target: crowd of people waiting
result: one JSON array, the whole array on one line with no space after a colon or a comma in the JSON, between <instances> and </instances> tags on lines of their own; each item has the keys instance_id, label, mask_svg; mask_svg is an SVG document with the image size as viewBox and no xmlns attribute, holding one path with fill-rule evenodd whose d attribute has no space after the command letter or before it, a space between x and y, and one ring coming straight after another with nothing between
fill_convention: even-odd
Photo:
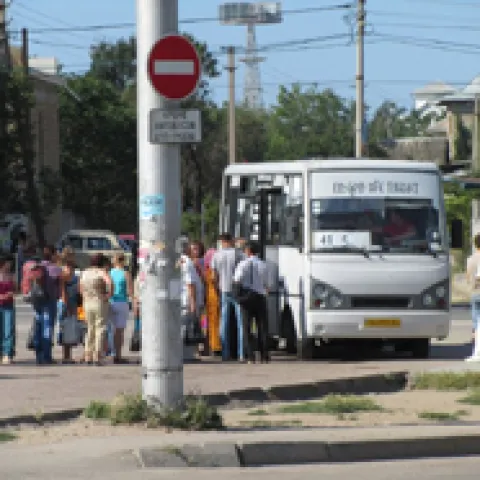
<instances>
[{"instance_id":1,"label":"crowd of people waiting","mask_svg":"<svg viewBox=\"0 0 480 480\"><path fill-rule=\"evenodd\" d=\"M192 322L200 321L207 338L208 350L214 354L221 355L224 361L230 360L232 356L242 362L269 362L267 339L267 319L266 296L268 292L268 280L266 264L259 257L259 245L254 242L246 242L242 239L234 240L230 233L220 235L218 249L211 248L205 252L204 246L199 242L193 242L188 245L180 261L182 272L182 319L187 338ZM231 336L236 333L236 348L231 348ZM231 325L236 325L236 332L232 331ZM230 321L232 313L235 321Z\"/></svg>"},{"instance_id":2,"label":"crowd of people waiting","mask_svg":"<svg viewBox=\"0 0 480 480\"><path fill-rule=\"evenodd\" d=\"M115 364L127 363L122 354L124 339L124 332L131 309L139 303L134 297L134 286L131 274L125 267L125 257L122 253L115 255L113 262L106 256L98 254L91 258L90 266L80 273L76 268L75 255L71 247L66 247L58 254L52 246L46 246L43 251L40 259L25 261L21 277L21 289L26 301L32 305L34 317L27 341L27 348L34 351L37 364L41 365L54 363L52 354L55 328L57 329L56 341L62 348L62 356L61 363L76 363L72 357L72 350L78 346L85 346L82 355L77 360L81 363L101 365L107 356L112 356ZM0 342L2 362L9 365L14 359L16 347L15 296L17 292L17 279L14 273L14 257L5 255L0 261Z\"/></svg>"},{"instance_id":3,"label":"crowd of people waiting","mask_svg":"<svg viewBox=\"0 0 480 480\"><path fill-rule=\"evenodd\" d=\"M75 253L70 247L65 247L60 254L51 245L44 248L40 259L25 262L20 276L21 288L25 299L33 306L34 318L27 342L28 349L34 350L37 364L41 365L54 363L52 352L55 341L62 347L61 363L82 363L102 365L109 356L113 357L113 363L119 364L128 362L122 355L125 328L132 309L135 317L134 332L139 338L141 305L142 271L134 277L125 266L125 256L121 253L114 256L113 262L101 253L92 257L88 268L81 272L76 270ZM207 252L201 242L189 242L176 265L181 271L182 294L181 299L181 324L185 343L192 342L214 355L221 355L223 360L229 360L232 356L242 362L255 362L257 350L261 362L268 362L266 299L268 289L265 263L259 257L258 245L238 239L236 243L230 234L224 234L219 237L218 249L210 248ZM18 279L15 275L14 259L11 255L0 258L0 352L3 363L8 364L14 360L16 346L15 301ZM83 346L83 352L75 361L73 357L74 348ZM236 352L231 353L231 335L237 338ZM232 314L236 322L231 322Z\"/></svg>"}]
</instances>

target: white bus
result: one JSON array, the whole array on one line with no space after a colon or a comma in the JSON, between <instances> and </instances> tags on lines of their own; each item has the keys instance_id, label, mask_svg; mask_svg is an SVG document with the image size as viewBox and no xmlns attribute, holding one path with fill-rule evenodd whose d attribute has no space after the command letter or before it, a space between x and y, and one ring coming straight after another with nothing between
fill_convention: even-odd
<instances>
[{"instance_id":1,"label":"white bus","mask_svg":"<svg viewBox=\"0 0 480 480\"><path fill-rule=\"evenodd\" d=\"M448 336L450 327L450 290L449 235L447 231L441 174L435 164L406 161L337 159L333 160L308 160L254 164L245 163L228 166L224 173L220 225L221 231L259 243L270 274L270 290L268 299L269 335L281 346L303 358L314 358L324 346L349 343L377 346L392 344L396 350L411 352L415 358L428 358L431 338L443 339ZM462 240L457 224L456 243L455 248L460 248Z\"/></svg>"}]
</instances>

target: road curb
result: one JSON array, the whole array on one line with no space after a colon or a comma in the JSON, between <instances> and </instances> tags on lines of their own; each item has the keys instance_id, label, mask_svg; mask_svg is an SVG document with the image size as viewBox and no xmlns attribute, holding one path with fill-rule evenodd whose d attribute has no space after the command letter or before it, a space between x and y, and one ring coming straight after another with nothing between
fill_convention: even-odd
<instances>
[{"instance_id":1,"label":"road curb","mask_svg":"<svg viewBox=\"0 0 480 480\"><path fill-rule=\"evenodd\" d=\"M223 393L201 395L209 404L216 407L245 408L268 402L283 401L283 402L308 400L320 398L331 393L344 394L388 393L402 390L407 386L409 374L406 370L394 373L366 375L306 383L274 386L263 388L250 388L235 390ZM58 422L65 422L79 418L83 413L83 408L73 408L50 412L26 415L22 415L0 418L0 428L14 427L32 425L39 425Z\"/></svg>"},{"instance_id":2,"label":"road curb","mask_svg":"<svg viewBox=\"0 0 480 480\"><path fill-rule=\"evenodd\" d=\"M450 457L480 454L480 434L478 435L447 435L431 437L395 439L339 441L252 442L238 443L227 442L222 444L184 445L179 447L145 448L136 452L143 468L211 468L260 467L282 465L293 465L327 463L338 463L366 461L397 460L415 458L429 458Z\"/></svg>"}]
</instances>

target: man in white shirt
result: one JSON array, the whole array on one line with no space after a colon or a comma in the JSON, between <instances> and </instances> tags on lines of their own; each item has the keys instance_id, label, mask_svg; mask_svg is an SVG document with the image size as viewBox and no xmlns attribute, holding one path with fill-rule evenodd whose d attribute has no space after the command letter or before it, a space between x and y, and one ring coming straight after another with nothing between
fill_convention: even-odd
<instances>
[{"instance_id":1,"label":"man in white shirt","mask_svg":"<svg viewBox=\"0 0 480 480\"><path fill-rule=\"evenodd\" d=\"M252 320L255 319L257 334L257 348L260 353L261 362L269 362L268 345L268 326L266 296L268 292L268 281L267 270L265 262L258 257L259 251L258 243L252 242L245 243L245 252L246 258L237 265L234 275L234 282L239 283L245 288L254 291L250 302L244 306L246 317L244 320L247 355L249 361L255 361L254 354L251 343Z\"/></svg>"},{"instance_id":2,"label":"man in white shirt","mask_svg":"<svg viewBox=\"0 0 480 480\"><path fill-rule=\"evenodd\" d=\"M244 328L241 307L232 294L232 281L236 265L242 260L243 256L239 251L234 248L234 242L231 234L223 234L219 237L221 248L213 255L211 266L215 274L215 278L221 298L221 314L220 333L222 348L222 359L225 361L230 359L230 334L229 323L230 307L233 307L237 323L237 349L239 361L244 361Z\"/></svg>"}]
</instances>

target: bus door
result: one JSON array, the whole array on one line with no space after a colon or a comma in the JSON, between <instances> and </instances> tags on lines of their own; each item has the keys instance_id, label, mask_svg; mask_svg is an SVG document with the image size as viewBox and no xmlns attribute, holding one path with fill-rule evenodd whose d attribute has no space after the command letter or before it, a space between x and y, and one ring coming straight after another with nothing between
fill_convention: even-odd
<instances>
[{"instance_id":1,"label":"bus door","mask_svg":"<svg viewBox=\"0 0 480 480\"><path fill-rule=\"evenodd\" d=\"M267 312L269 331L270 336L278 337L280 334L279 322L280 312L280 301L279 270L278 266L281 222L281 216L284 194L281 188L263 188L258 190L252 199L251 208L251 227L249 239L258 243L260 250L260 257L265 261L267 268L269 291L267 298Z\"/></svg>"}]
</instances>

